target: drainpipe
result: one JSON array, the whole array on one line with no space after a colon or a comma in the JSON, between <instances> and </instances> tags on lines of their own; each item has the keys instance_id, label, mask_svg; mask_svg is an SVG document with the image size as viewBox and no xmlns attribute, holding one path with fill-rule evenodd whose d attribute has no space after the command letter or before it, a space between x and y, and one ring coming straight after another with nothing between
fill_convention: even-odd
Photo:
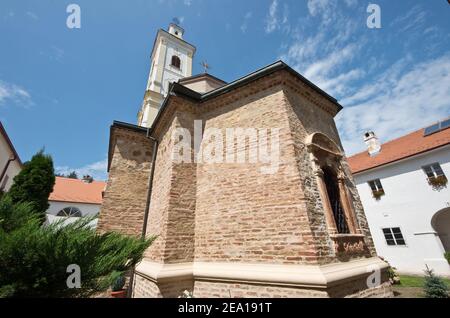
<instances>
[{"instance_id":1,"label":"drainpipe","mask_svg":"<svg viewBox=\"0 0 450 318\"><path fill-rule=\"evenodd\" d=\"M148 187L144 217L142 230L141 235L141 240L145 240L147 228L148 217L151 200L152 191L153 187L153 181L155 168L156 158L158 147L158 140L150 135L150 127L147 131L147 138L153 141L152 164L148 182ZM134 265L131 271L131 273L127 296L127 297L131 299L133 286L134 281L135 265Z\"/></svg>"},{"instance_id":2,"label":"drainpipe","mask_svg":"<svg viewBox=\"0 0 450 318\"><path fill-rule=\"evenodd\" d=\"M6 164L4 168L1 173L0 178L0 186L1 184L1 183L9 167L10 163L16 160L17 158L16 154L15 156L14 154L12 158L10 157L6 163Z\"/></svg>"}]
</instances>

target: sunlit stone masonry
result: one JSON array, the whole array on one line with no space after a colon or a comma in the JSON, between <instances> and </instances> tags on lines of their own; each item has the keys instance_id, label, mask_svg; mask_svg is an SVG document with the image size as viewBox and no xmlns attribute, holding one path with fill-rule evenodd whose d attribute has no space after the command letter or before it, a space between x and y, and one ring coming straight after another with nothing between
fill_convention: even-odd
<instances>
[{"instance_id":1,"label":"sunlit stone masonry","mask_svg":"<svg viewBox=\"0 0 450 318\"><path fill-rule=\"evenodd\" d=\"M108 164L109 178L98 223L98 231L116 231L131 235L157 235L157 239L146 252L143 260L135 269L131 287L133 297L179 297L186 289L196 297L388 297L392 295L387 275L387 264L377 257L363 209L344 154L334 118L342 108L337 101L281 61L229 83L206 73L192 76L192 59L196 49L183 39L184 29L172 24L167 31L159 30L155 41L148 84L137 125L115 122L111 125ZM266 138L261 138L260 131L268 131ZM226 133L233 128L234 136Z\"/></svg>"}]
</instances>

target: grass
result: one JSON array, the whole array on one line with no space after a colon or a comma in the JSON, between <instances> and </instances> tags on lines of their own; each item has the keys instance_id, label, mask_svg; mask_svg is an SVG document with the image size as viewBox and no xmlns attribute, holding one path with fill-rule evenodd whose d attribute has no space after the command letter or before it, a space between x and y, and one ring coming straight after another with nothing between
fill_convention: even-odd
<instances>
[{"instance_id":1,"label":"grass","mask_svg":"<svg viewBox=\"0 0 450 318\"><path fill-rule=\"evenodd\" d=\"M426 278L419 276L400 275L400 284L395 286L402 287L415 287L422 288L424 284ZM450 288L450 279L446 278L443 278L443 279Z\"/></svg>"},{"instance_id":2,"label":"grass","mask_svg":"<svg viewBox=\"0 0 450 318\"><path fill-rule=\"evenodd\" d=\"M393 285L393 289L395 297L402 298L424 298L423 286L426 278L420 276L400 275L400 281L401 283L397 285ZM450 288L450 279L444 277L443 279Z\"/></svg>"}]
</instances>

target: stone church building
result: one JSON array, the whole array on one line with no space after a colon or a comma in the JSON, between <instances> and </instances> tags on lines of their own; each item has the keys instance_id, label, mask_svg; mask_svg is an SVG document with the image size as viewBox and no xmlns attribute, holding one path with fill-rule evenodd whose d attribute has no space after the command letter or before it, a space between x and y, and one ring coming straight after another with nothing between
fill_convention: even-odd
<instances>
[{"instance_id":1,"label":"stone church building","mask_svg":"<svg viewBox=\"0 0 450 318\"><path fill-rule=\"evenodd\" d=\"M132 282L132 297L177 297L187 290L195 297L358 297L391 296L386 264L377 257L361 202L346 160L334 119L342 107L336 100L281 61L270 65L232 82L227 83L206 73L192 76L192 62L196 48L183 39L184 30L172 23L167 30L158 30L151 57L151 69L142 107L138 115L138 125L114 121L110 133L108 169L109 176L98 224L98 231L116 231L131 235L157 235L157 239L146 252L143 261L136 266ZM275 173L263 173L261 168L268 165L250 156L252 150L261 149L261 140L251 135L226 139L226 149L214 148L215 155L232 149L237 156L244 154L245 161L215 161L195 160L211 141L202 134L210 129L224 133L232 128L273 129L278 135L272 134L271 150L279 149L278 165ZM200 123L200 140L177 135L179 131L194 135ZM182 156L193 160L178 160L180 142L189 143L189 151L185 146Z\"/></svg>"}]
</instances>

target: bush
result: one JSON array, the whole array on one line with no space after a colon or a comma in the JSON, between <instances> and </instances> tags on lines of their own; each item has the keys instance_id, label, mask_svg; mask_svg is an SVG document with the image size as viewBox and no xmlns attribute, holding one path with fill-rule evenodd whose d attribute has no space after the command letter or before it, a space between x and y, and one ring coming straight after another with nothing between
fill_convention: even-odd
<instances>
[{"instance_id":1,"label":"bush","mask_svg":"<svg viewBox=\"0 0 450 318\"><path fill-rule=\"evenodd\" d=\"M141 260L144 252L154 238L143 240L114 233L97 234L89 225L93 218L81 218L76 222L62 227L62 222L43 226L37 213L35 205L31 203L22 203L14 204L11 198L5 197L0 202L0 297L87 297L95 293L106 290L111 284L111 276L117 272L124 272ZM81 288L68 288L66 282L71 272L67 273L67 266L76 263L81 269Z\"/></svg>"},{"instance_id":2,"label":"bush","mask_svg":"<svg viewBox=\"0 0 450 318\"><path fill-rule=\"evenodd\" d=\"M444 252L444 256L447 260L450 265L450 252L446 252L445 254Z\"/></svg>"},{"instance_id":3,"label":"bush","mask_svg":"<svg viewBox=\"0 0 450 318\"><path fill-rule=\"evenodd\" d=\"M34 155L31 160L25 163L23 168L19 174L14 178L14 182L8 193L14 203L29 202L34 205L35 210L41 217L41 222L45 221L45 211L49 208L48 198L53 189L55 181L53 162L51 156L44 154L42 149L41 151Z\"/></svg>"},{"instance_id":4,"label":"bush","mask_svg":"<svg viewBox=\"0 0 450 318\"><path fill-rule=\"evenodd\" d=\"M428 268L425 271L426 276L425 277L425 282L424 287L425 297L428 298L448 298L449 289L445 282L438 276L434 274L433 270Z\"/></svg>"}]
</instances>

